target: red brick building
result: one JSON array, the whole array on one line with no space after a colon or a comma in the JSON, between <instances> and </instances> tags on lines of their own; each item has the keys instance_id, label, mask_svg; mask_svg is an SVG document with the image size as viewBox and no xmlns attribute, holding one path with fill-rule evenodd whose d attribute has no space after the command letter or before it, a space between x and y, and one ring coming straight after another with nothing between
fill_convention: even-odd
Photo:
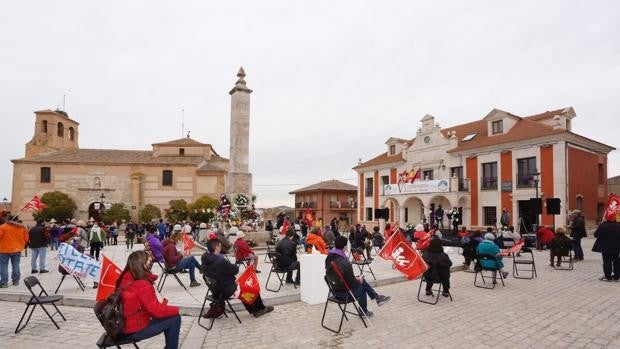
<instances>
[{"instance_id":1,"label":"red brick building","mask_svg":"<svg viewBox=\"0 0 620 349\"><path fill-rule=\"evenodd\" d=\"M339 230L343 230L347 228L352 224L357 224L357 215L356 211L357 205L357 187L337 180L328 180L305 187L289 192L289 194L295 195L295 219L300 218L307 209L314 213L317 220L323 225L328 224L334 217L338 219L339 223Z\"/></svg>"}]
</instances>

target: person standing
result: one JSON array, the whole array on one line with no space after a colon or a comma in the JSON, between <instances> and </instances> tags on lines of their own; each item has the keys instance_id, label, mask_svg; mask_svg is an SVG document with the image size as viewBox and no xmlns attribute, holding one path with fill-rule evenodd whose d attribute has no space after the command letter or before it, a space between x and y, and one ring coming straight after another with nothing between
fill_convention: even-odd
<instances>
[{"instance_id":1,"label":"person standing","mask_svg":"<svg viewBox=\"0 0 620 349\"><path fill-rule=\"evenodd\" d=\"M90 252L92 257L99 261L100 251L103 246L103 242L105 238L105 233L96 221L91 228L89 232Z\"/></svg>"},{"instance_id":2,"label":"person standing","mask_svg":"<svg viewBox=\"0 0 620 349\"><path fill-rule=\"evenodd\" d=\"M156 227L157 227L158 232L158 236L161 242L162 239L163 240L166 234L166 224L162 221L164 220L160 218L158 223Z\"/></svg>"},{"instance_id":3,"label":"person standing","mask_svg":"<svg viewBox=\"0 0 620 349\"><path fill-rule=\"evenodd\" d=\"M9 260L12 266L12 273L11 277L13 286L18 286L21 274L20 273L20 264L21 252L25 247L29 240L29 234L27 228L20 224L11 221L6 222L4 217L0 217L0 288L8 288L8 266Z\"/></svg>"},{"instance_id":4,"label":"person standing","mask_svg":"<svg viewBox=\"0 0 620 349\"><path fill-rule=\"evenodd\" d=\"M508 208L503 208L502 211L502 213L500 217L500 224L501 224L503 229L506 229L510 224L510 217L511 219L510 212L506 209Z\"/></svg>"},{"instance_id":5,"label":"person standing","mask_svg":"<svg viewBox=\"0 0 620 349\"><path fill-rule=\"evenodd\" d=\"M620 223L616 222L614 216L613 219L607 218L604 222L600 224L594 233L596 240L592 249L594 252L598 252L602 254L604 276L599 280L604 281L614 281L618 282L620 279Z\"/></svg>"},{"instance_id":6,"label":"person standing","mask_svg":"<svg viewBox=\"0 0 620 349\"><path fill-rule=\"evenodd\" d=\"M39 218L36 222L36 225L30 229L29 234L29 244L31 251L31 273L45 273L50 272L45 269L47 244L48 243L45 230L46 230L45 223L43 219ZM37 259L39 259L39 269L37 269Z\"/></svg>"},{"instance_id":7,"label":"person standing","mask_svg":"<svg viewBox=\"0 0 620 349\"><path fill-rule=\"evenodd\" d=\"M444 229L443 220L445 211L444 213L441 203L436 210L435 212L436 222L437 220L437 225L440 229Z\"/></svg>"},{"instance_id":8,"label":"person standing","mask_svg":"<svg viewBox=\"0 0 620 349\"><path fill-rule=\"evenodd\" d=\"M133 221L126 225L125 232L125 236L127 251L133 250L133 247L134 239L137 233L137 227L136 225Z\"/></svg>"},{"instance_id":9,"label":"person standing","mask_svg":"<svg viewBox=\"0 0 620 349\"><path fill-rule=\"evenodd\" d=\"M59 237L61 233L61 230L54 219L53 219L49 222L51 223L50 228L50 247L52 251L54 250L58 250L59 242Z\"/></svg>"},{"instance_id":10,"label":"person standing","mask_svg":"<svg viewBox=\"0 0 620 349\"><path fill-rule=\"evenodd\" d=\"M581 244L581 239L587 237L585 226L585 222L580 210L574 210L571 214L572 219L571 228L571 236L573 240L573 248L575 255L575 261L581 261L584 259L584 255Z\"/></svg>"}]
</instances>

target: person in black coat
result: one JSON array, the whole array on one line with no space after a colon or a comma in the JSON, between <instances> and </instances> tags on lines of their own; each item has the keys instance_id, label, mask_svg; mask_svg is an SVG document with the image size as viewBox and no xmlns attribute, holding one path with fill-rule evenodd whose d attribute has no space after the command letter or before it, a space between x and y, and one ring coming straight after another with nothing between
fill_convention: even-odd
<instances>
[{"instance_id":1,"label":"person in black coat","mask_svg":"<svg viewBox=\"0 0 620 349\"><path fill-rule=\"evenodd\" d=\"M584 256L583 251L581 245L581 239L587 237L587 231L586 233L585 223L584 219L580 210L574 210L571 214L572 219L572 223L570 227L571 231L570 235L573 240L573 248L575 255L575 260L578 261L583 260Z\"/></svg>"},{"instance_id":2,"label":"person in black coat","mask_svg":"<svg viewBox=\"0 0 620 349\"><path fill-rule=\"evenodd\" d=\"M202 271L204 275L217 281L217 288L211 290L214 296L220 300L215 304L223 309L225 300L232 296L237 289L236 276L239 271L238 266L230 263L221 253L221 242L217 239L212 239L207 242L208 252L203 253L201 257L202 265ZM257 317L258 317L274 310L273 306L265 306L260 296L251 304L243 303L247 311Z\"/></svg>"},{"instance_id":3,"label":"person in black coat","mask_svg":"<svg viewBox=\"0 0 620 349\"><path fill-rule=\"evenodd\" d=\"M290 229L286 233L285 238L281 239L278 243L276 247L276 252L280 253L281 257L278 260L278 266L283 269L287 269L286 283L294 283L299 286L300 280L300 264L296 257L297 249L295 239L297 235L294 230ZM294 282L292 278L292 274L295 269L296 271L296 277Z\"/></svg>"},{"instance_id":4,"label":"person in black coat","mask_svg":"<svg viewBox=\"0 0 620 349\"><path fill-rule=\"evenodd\" d=\"M29 245L32 251L31 260L32 273L38 273L36 272L45 273L49 272L45 269L46 264L46 252L48 241L48 237L46 233L46 228L44 219L38 219L36 226L30 229L29 234ZM39 259L39 269L37 269L37 259Z\"/></svg>"},{"instance_id":5,"label":"person in black coat","mask_svg":"<svg viewBox=\"0 0 620 349\"><path fill-rule=\"evenodd\" d=\"M613 221L605 221L599 225L594 234L595 240L592 251L602 253L604 277L599 280L605 281L620 281L620 223Z\"/></svg>"},{"instance_id":6,"label":"person in black coat","mask_svg":"<svg viewBox=\"0 0 620 349\"><path fill-rule=\"evenodd\" d=\"M427 281L426 288L426 296L433 296L432 290L433 284L437 282L441 282L443 287L442 295L445 297L449 297L450 281L450 267L452 266L452 262L447 254L443 250L442 244L440 238L433 238L430 243L429 247L423 251L422 256L425 262L429 265L429 269L423 274Z\"/></svg>"}]
</instances>

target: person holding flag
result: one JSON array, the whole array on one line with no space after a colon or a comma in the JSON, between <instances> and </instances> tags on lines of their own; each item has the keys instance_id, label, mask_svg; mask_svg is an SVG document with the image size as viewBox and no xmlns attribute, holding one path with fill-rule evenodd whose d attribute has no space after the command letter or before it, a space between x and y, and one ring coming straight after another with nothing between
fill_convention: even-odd
<instances>
[{"instance_id":1,"label":"person holding flag","mask_svg":"<svg viewBox=\"0 0 620 349\"><path fill-rule=\"evenodd\" d=\"M604 281L614 281L618 282L620 279L620 223L617 222L618 213L620 212L620 199L612 193L610 195L604 217L604 221L598 227L594 233L596 240L593 246L592 251L602 253L604 276L599 280Z\"/></svg>"},{"instance_id":2,"label":"person holding flag","mask_svg":"<svg viewBox=\"0 0 620 349\"><path fill-rule=\"evenodd\" d=\"M337 236L334 242L335 248L331 249L325 261L326 274L332 276L336 279L342 281L335 288L335 297L344 301L348 298L347 289L347 285L358 302L362 310L366 316L372 316L373 312L369 311L367 307L367 297L374 299L379 307L391 300L391 297L379 294L367 283L363 276L357 277L354 275L352 265L345 253L344 249L347 245L348 241L346 237L342 236Z\"/></svg>"},{"instance_id":3,"label":"person holding flag","mask_svg":"<svg viewBox=\"0 0 620 349\"><path fill-rule=\"evenodd\" d=\"M216 290L211 290L215 298L222 302L218 304L212 304L212 307L218 307L223 313L224 305L224 301L234 295L237 291L238 285L236 281L236 276L239 271L239 267L229 262L221 253L221 249L222 245L219 239L213 238L207 242L207 251L201 256L202 266L202 271L204 275L215 280L218 286ZM265 306L259 293L251 297L251 301L245 301L242 297L242 302L247 311L255 317L259 317L274 310L274 306ZM204 317L218 316L218 314L210 310Z\"/></svg>"}]
</instances>

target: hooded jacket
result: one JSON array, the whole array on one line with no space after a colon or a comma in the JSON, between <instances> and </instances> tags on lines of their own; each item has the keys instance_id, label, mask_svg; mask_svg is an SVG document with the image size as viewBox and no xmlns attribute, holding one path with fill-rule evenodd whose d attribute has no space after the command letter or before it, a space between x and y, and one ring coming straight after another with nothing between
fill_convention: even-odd
<instances>
[{"instance_id":1,"label":"hooded jacket","mask_svg":"<svg viewBox=\"0 0 620 349\"><path fill-rule=\"evenodd\" d=\"M212 291L216 297L220 296L227 298L234 294L237 288L236 280L236 276L239 271L238 266L230 263L225 257L220 254L205 252L201 258L203 274L217 281L218 289Z\"/></svg>"}]
</instances>

